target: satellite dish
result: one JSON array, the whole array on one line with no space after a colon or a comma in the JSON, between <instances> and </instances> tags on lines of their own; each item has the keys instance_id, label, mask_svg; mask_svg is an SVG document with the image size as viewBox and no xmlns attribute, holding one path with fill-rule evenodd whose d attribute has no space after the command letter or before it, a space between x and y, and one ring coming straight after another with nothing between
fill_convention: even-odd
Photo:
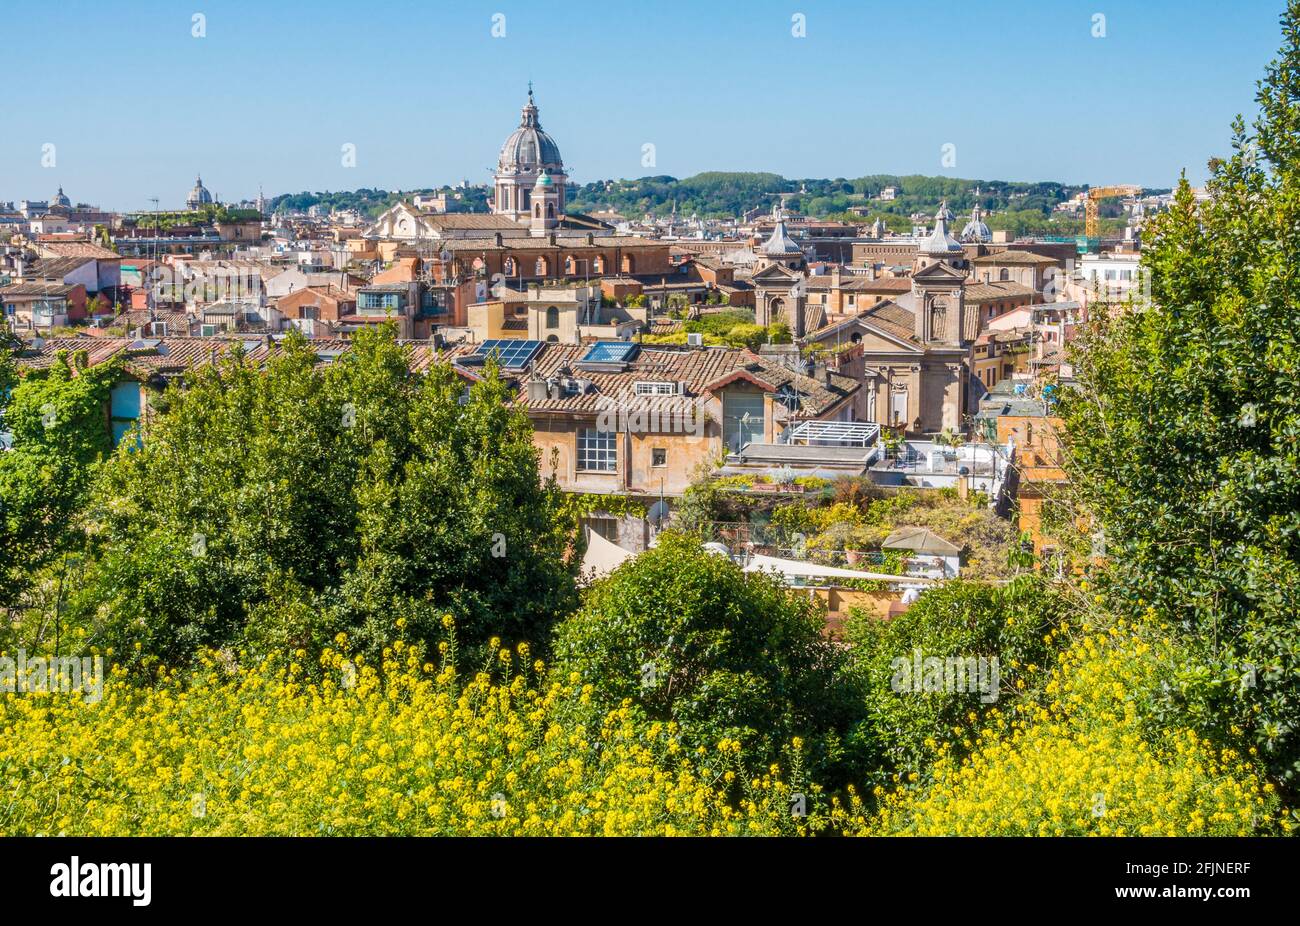
<instances>
[{"instance_id":1,"label":"satellite dish","mask_svg":"<svg viewBox=\"0 0 1300 926\"><path fill-rule=\"evenodd\" d=\"M647 512L647 518L655 524L656 528L662 527L663 523L668 519L670 512L669 506L666 502L661 500L653 504Z\"/></svg>"}]
</instances>

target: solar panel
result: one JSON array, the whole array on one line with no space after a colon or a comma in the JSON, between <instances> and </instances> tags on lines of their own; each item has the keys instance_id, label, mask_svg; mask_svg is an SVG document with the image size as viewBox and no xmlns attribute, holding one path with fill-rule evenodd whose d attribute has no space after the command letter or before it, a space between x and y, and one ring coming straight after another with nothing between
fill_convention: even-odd
<instances>
[{"instance_id":1,"label":"solar panel","mask_svg":"<svg viewBox=\"0 0 1300 926\"><path fill-rule=\"evenodd\" d=\"M624 362L630 359L637 349L638 345L632 342L620 341L599 341L592 346L588 352L582 359L585 362L613 363Z\"/></svg>"},{"instance_id":2,"label":"solar panel","mask_svg":"<svg viewBox=\"0 0 1300 926\"><path fill-rule=\"evenodd\" d=\"M537 340L491 339L483 342L475 351L475 356L485 358L494 354L501 367L509 369L522 369L530 362L542 346L542 342Z\"/></svg>"}]
</instances>

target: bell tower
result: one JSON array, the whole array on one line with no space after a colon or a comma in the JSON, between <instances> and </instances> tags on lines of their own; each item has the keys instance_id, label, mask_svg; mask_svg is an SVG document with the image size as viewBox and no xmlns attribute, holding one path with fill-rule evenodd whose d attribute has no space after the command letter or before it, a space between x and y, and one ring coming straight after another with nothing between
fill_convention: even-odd
<instances>
[{"instance_id":1,"label":"bell tower","mask_svg":"<svg viewBox=\"0 0 1300 926\"><path fill-rule=\"evenodd\" d=\"M530 219L530 235L541 236L558 226L562 208L560 189L549 173L542 173L538 177L530 199L531 212Z\"/></svg>"},{"instance_id":2,"label":"bell tower","mask_svg":"<svg viewBox=\"0 0 1300 926\"><path fill-rule=\"evenodd\" d=\"M924 345L963 347L967 342L965 334L967 309L964 298L965 275L944 263L934 263L912 275L912 296L915 312L916 336Z\"/></svg>"}]
</instances>

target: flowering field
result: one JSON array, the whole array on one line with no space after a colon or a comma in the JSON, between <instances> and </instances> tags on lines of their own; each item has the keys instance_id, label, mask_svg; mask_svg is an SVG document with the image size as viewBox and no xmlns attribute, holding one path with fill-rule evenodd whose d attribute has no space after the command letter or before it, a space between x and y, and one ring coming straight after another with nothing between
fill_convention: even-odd
<instances>
[{"instance_id":1,"label":"flowering field","mask_svg":"<svg viewBox=\"0 0 1300 926\"><path fill-rule=\"evenodd\" d=\"M0 695L0 770L7 799L0 807L0 834L313 835L793 834L823 825L820 815L791 816L791 787L768 772L742 776L738 747L732 741L689 754L679 746L675 724L646 722L627 707L602 715L591 708L590 689L574 679L549 680L539 662L512 673L511 662L528 662L528 650L500 651L498 670L461 679L450 667L435 668L398 641L378 668L356 664L334 649L321 656L322 678L309 681L304 665L273 663L237 669L209 656L193 675L162 672L151 687L139 687L115 671L99 704L63 695Z\"/></svg>"},{"instance_id":2,"label":"flowering field","mask_svg":"<svg viewBox=\"0 0 1300 926\"><path fill-rule=\"evenodd\" d=\"M1137 628L1121 620L1104 631L1086 632L1070 647L1059 653L1058 664L1040 696L1011 713L991 712L989 724L976 734L972 753L962 762L947 754L946 743L925 787L903 785L891 793L878 789L883 805L873 829L882 834L949 835L1244 835L1276 829L1289 830L1291 823L1279 814L1273 784L1265 783L1249 760L1232 749L1217 749L1188 729L1152 730L1141 706L1143 693L1156 683L1161 660Z\"/></svg>"},{"instance_id":3,"label":"flowering field","mask_svg":"<svg viewBox=\"0 0 1300 926\"><path fill-rule=\"evenodd\" d=\"M1235 835L1288 829L1275 797L1245 757L1212 748L1190 731L1162 732L1147 729L1137 695L1154 679L1158 662L1135 627L1084 634L1062 653L1040 696L991 714L960 761L943 744L932 772L875 792L873 814L851 788L834 798L774 765L754 772L734 739L686 750L676 723L649 721L630 705L602 713L576 673L558 679L522 647L497 651L496 667L465 677L423 661L407 643L395 642L377 668L333 648L314 666L268 660L246 668L211 655L190 675L164 671L147 687L113 671L99 703L64 694L0 696L0 770L8 800L0 808L0 834L134 835L797 835L830 832L858 835Z\"/></svg>"}]
</instances>

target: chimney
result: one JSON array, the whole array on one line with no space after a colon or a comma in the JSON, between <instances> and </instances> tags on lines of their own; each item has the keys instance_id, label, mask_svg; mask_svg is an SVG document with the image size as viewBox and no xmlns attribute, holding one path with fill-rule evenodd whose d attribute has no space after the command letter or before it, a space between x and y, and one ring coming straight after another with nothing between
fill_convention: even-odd
<instances>
[{"instance_id":1,"label":"chimney","mask_svg":"<svg viewBox=\"0 0 1300 926\"><path fill-rule=\"evenodd\" d=\"M552 246L556 246L557 242L557 238L556 233L552 232L547 235L548 244Z\"/></svg>"},{"instance_id":2,"label":"chimney","mask_svg":"<svg viewBox=\"0 0 1300 926\"><path fill-rule=\"evenodd\" d=\"M527 384L527 398L530 403L545 401L548 397L549 390L547 381L543 379L530 379Z\"/></svg>"},{"instance_id":3,"label":"chimney","mask_svg":"<svg viewBox=\"0 0 1300 926\"><path fill-rule=\"evenodd\" d=\"M499 247L503 246L503 236L501 232L496 232L494 235L494 241L496 246Z\"/></svg>"},{"instance_id":4,"label":"chimney","mask_svg":"<svg viewBox=\"0 0 1300 926\"><path fill-rule=\"evenodd\" d=\"M588 246L594 245L594 233L588 232L586 236L586 242Z\"/></svg>"}]
</instances>

